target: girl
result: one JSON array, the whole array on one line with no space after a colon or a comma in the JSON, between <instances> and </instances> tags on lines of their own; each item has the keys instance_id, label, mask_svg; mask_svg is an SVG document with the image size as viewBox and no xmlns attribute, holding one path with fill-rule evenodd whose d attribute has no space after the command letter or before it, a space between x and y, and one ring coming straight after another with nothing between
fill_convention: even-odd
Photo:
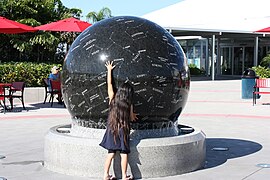
<instances>
[{"instance_id":1,"label":"girl","mask_svg":"<svg viewBox=\"0 0 270 180\"><path fill-rule=\"evenodd\" d=\"M122 179L127 180L132 179L132 177L127 175L128 155L130 152L129 140L130 126L130 121L133 121L137 119L137 116L133 112L132 100L134 92L132 86L128 83L123 83L118 89L115 94L113 90L112 79L112 71L115 66L113 62L107 61L105 65L107 69L107 80L109 103L109 110L110 108L108 119L107 128L102 141L100 145L109 151L105 161L104 170L104 180L108 180L113 179L111 175L109 175L109 171L111 164L113 158L114 158L116 151L120 152L121 159L121 163Z\"/></svg>"}]
</instances>

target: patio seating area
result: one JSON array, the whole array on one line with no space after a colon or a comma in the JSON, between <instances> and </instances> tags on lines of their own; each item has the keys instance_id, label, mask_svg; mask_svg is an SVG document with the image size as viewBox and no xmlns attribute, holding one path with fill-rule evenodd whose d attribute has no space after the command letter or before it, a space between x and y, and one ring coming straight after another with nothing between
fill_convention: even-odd
<instances>
[{"instance_id":1,"label":"patio seating area","mask_svg":"<svg viewBox=\"0 0 270 180\"><path fill-rule=\"evenodd\" d=\"M12 113L26 111L32 111L30 110L34 107L29 106L29 104L37 104L39 107L39 104L44 104L40 106L45 108L50 107L64 107L66 106L62 103L57 102L58 95L59 93L61 98L62 97L61 92L60 82L57 82L53 87L53 91L49 90L48 85L44 83L44 87L26 87L24 82L15 82L11 83L0 83L0 114Z\"/></svg>"},{"instance_id":2,"label":"patio seating area","mask_svg":"<svg viewBox=\"0 0 270 180\"><path fill-rule=\"evenodd\" d=\"M0 83L0 101L2 102L1 105L3 108L3 112L9 111L13 110L13 107L14 99L18 99L20 100L22 104L22 108L25 110L26 109L24 103L24 96L25 82L14 82L10 83ZM9 101L10 107L7 106L7 101Z\"/></svg>"}]
</instances>

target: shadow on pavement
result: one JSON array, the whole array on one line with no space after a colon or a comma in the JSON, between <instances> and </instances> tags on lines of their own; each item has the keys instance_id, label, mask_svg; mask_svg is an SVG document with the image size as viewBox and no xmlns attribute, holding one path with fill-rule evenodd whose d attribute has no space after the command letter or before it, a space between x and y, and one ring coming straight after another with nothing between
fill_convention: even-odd
<instances>
[{"instance_id":1,"label":"shadow on pavement","mask_svg":"<svg viewBox=\"0 0 270 180\"><path fill-rule=\"evenodd\" d=\"M218 166L224 163L229 159L236 158L248 155L256 152L262 149L262 145L255 142L245 140L235 139L215 138L207 138L206 141L206 160L204 168L206 169Z\"/></svg>"},{"instance_id":2,"label":"shadow on pavement","mask_svg":"<svg viewBox=\"0 0 270 180\"><path fill-rule=\"evenodd\" d=\"M40 103L28 104L35 108L39 108L37 109L43 108L65 108L65 105L63 104L59 104L56 102L54 102L52 107L51 107L51 103L47 103L43 104L44 103Z\"/></svg>"},{"instance_id":3,"label":"shadow on pavement","mask_svg":"<svg viewBox=\"0 0 270 180\"><path fill-rule=\"evenodd\" d=\"M24 109L20 106L18 106L14 105L13 109L10 109L10 108L8 105L9 110L8 108L6 111L6 113L16 113L23 112L34 111L38 109L44 108L58 108L56 109L66 108L64 104L59 104L56 102L54 102L52 107L51 107L51 103L44 103L46 104L40 103L35 103L31 104L31 103L26 106L26 109ZM0 113L4 113L3 108L1 108L0 111Z\"/></svg>"},{"instance_id":4,"label":"shadow on pavement","mask_svg":"<svg viewBox=\"0 0 270 180\"><path fill-rule=\"evenodd\" d=\"M39 164L43 165L43 160L37 160L39 161L34 160L36 161L32 160L34 161L22 161L14 162L6 163L2 163L2 165L28 165L36 163L41 163Z\"/></svg>"},{"instance_id":5,"label":"shadow on pavement","mask_svg":"<svg viewBox=\"0 0 270 180\"><path fill-rule=\"evenodd\" d=\"M9 107L8 106L9 110L8 108L5 113L12 113L27 112L33 110L40 109L36 107L26 107L26 109L23 109L23 107L18 106L20 107L14 106L13 109L9 109L11 108ZM0 113L4 113L3 109L0 109Z\"/></svg>"}]
</instances>

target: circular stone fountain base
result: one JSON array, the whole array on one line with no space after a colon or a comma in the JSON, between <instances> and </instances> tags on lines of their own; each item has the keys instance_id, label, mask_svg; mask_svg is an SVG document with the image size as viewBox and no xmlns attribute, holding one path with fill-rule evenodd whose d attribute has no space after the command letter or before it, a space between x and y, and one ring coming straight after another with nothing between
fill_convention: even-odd
<instances>
[{"instance_id":1,"label":"circular stone fountain base","mask_svg":"<svg viewBox=\"0 0 270 180\"><path fill-rule=\"evenodd\" d=\"M129 163L128 174L132 174L136 178L150 178L177 175L193 171L203 167L206 155L205 134L199 129L180 126L178 127L181 133L181 127L184 129L183 134L170 137L153 137L142 139L131 139L130 146L131 152L129 155ZM99 144L105 131L104 129L84 129L87 131L92 131L91 136L79 136L70 129L70 125L63 125L61 126L56 126L51 128L45 137L44 158L44 166L48 169L55 172L76 176L85 176L95 178L101 178L103 175L103 166L108 151L98 145ZM111 174L115 174L119 179L121 175L120 168L120 159L119 154L117 154L111 168L115 172L111 172ZM146 133L140 132L137 134L150 134ZM188 132L188 128L192 129ZM138 130L141 131L148 131L146 130Z\"/></svg>"}]
</instances>

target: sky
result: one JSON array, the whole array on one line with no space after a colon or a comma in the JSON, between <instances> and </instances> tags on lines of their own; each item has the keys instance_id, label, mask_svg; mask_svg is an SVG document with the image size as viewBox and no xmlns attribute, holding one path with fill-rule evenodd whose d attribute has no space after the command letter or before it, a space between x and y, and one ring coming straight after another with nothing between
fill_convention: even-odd
<instances>
[{"instance_id":1,"label":"sky","mask_svg":"<svg viewBox=\"0 0 270 180\"><path fill-rule=\"evenodd\" d=\"M64 6L68 7L69 8L78 8L82 10L82 15L84 16L80 19L82 20L86 20L86 15L90 12L94 11L96 12L100 11L103 7L108 7L112 12L112 16L121 16L123 15L138 16L138 17L156 10L172 5L181 1L183 0L91 0L93 1L87 0L61 0Z\"/></svg>"}]
</instances>

